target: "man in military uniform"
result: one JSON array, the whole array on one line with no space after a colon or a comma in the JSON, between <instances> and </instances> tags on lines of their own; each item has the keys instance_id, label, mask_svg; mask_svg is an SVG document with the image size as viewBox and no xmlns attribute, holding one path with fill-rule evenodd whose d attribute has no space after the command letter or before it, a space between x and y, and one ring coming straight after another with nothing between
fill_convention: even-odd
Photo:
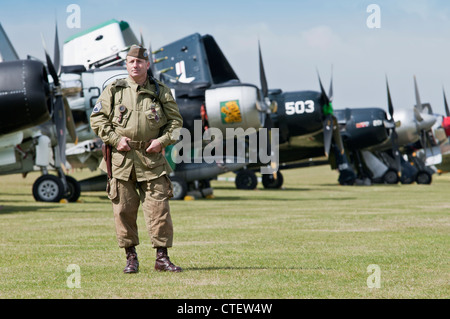
<instances>
[{"instance_id":1,"label":"man in military uniform","mask_svg":"<svg viewBox=\"0 0 450 319\"><path fill-rule=\"evenodd\" d=\"M91 116L91 127L106 145L111 145L111 168L112 176L108 188L108 196L112 202L117 238L119 247L125 248L127 261L124 273L138 273L139 264L135 247L139 244L138 231L136 222L139 205L142 203L145 221L153 246L156 250L155 270L178 272L183 270L171 262L166 249L172 246L173 236L173 228L168 199L172 197L172 185L168 175L172 171L162 152L169 144L175 143L174 130L182 127L183 120L169 87L147 75L147 71L150 65L148 55L145 49L134 44L128 51L126 65L129 76L125 79L117 80L106 87L98 99ZM104 158L99 167L107 173L107 162Z\"/></svg>"}]
</instances>

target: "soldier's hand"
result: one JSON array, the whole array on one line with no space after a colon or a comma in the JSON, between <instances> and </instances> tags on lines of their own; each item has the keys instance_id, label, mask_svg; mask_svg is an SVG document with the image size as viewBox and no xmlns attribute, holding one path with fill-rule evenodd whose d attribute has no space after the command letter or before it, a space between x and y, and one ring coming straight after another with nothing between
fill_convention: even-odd
<instances>
[{"instance_id":1,"label":"soldier's hand","mask_svg":"<svg viewBox=\"0 0 450 319\"><path fill-rule=\"evenodd\" d=\"M118 151L130 151L131 149L129 145L128 146L128 141L131 140L130 138L126 137L122 137L120 140L118 145L117 148Z\"/></svg>"},{"instance_id":2,"label":"soldier's hand","mask_svg":"<svg viewBox=\"0 0 450 319\"><path fill-rule=\"evenodd\" d=\"M150 145L146 150L147 153L158 153L162 151L162 146L160 142L156 139L152 139L151 141L150 139Z\"/></svg>"}]
</instances>

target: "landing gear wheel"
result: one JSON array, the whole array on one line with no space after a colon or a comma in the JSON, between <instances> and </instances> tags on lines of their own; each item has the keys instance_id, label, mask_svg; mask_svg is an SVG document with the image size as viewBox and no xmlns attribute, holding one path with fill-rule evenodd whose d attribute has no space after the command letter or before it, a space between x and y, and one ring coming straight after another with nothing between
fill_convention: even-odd
<instances>
[{"instance_id":1,"label":"landing gear wheel","mask_svg":"<svg viewBox=\"0 0 450 319\"><path fill-rule=\"evenodd\" d=\"M64 197L70 202L76 202L80 196L81 194L81 187L79 183L78 183L76 179L70 176L66 176L66 180L68 185L68 192Z\"/></svg>"},{"instance_id":2,"label":"landing gear wheel","mask_svg":"<svg viewBox=\"0 0 450 319\"><path fill-rule=\"evenodd\" d=\"M389 170L384 174L383 179L386 184L397 184L399 180L399 178L397 172L394 170Z\"/></svg>"},{"instance_id":3,"label":"landing gear wheel","mask_svg":"<svg viewBox=\"0 0 450 319\"><path fill-rule=\"evenodd\" d=\"M419 171L416 177L416 183L419 184L431 184L432 178L430 174L428 172L424 171Z\"/></svg>"},{"instance_id":4,"label":"landing gear wheel","mask_svg":"<svg viewBox=\"0 0 450 319\"><path fill-rule=\"evenodd\" d=\"M179 177L175 176L171 176L170 179L172 183L173 189L173 195L172 199L175 200L179 200L184 199L187 193L188 188L187 184L185 180Z\"/></svg>"},{"instance_id":5,"label":"landing gear wheel","mask_svg":"<svg viewBox=\"0 0 450 319\"><path fill-rule=\"evenodd\" d=\"M64 187L62 181L58 177L53 175L46 174L41 176L37 179L33 185L33 190L32 188L33 195L36 201L49 202L59 202L63 198L64 192Z\"/></svg>"},{"instance_id":6,"label":"landing gear wheel","mask_svg":"<svg viewBox=\"0 0 450 319\"><path fill-rule=\"evenodd\" d=\"M246 169L238 171L235 181L235 184L237 189L244 189L251 190L256 188L257 184L257 178L254 172L250 170Z\"/></svg>"},{"instance_id":7,"label":"landing gear wheel","mask_svg":"<svg viewBox=\"0 0 450 319\"><path fill-rule=\"evenodd\" d=\"M274 178L273 174L263 174L262 177L262 183L265 189L277 189L281 188L284 180L283 181L283 176L280 171L276 172L276 178Z\"/></svg>"}]
</instances>

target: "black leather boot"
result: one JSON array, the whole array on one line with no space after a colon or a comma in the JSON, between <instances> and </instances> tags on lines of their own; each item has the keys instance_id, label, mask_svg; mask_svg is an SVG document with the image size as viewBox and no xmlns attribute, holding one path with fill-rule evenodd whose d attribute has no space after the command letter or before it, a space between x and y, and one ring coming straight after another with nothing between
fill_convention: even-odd
<instances>
[{"instance_id":1,"label":"black leather boot","mask_svg":"<svg viewBox=\"0 0 450 319\"><path fill-rule=\"evenodd\" d=\"M168 256L167 252L167 248L163 247L159 247L158 249L157 247L156 255L155 270L160 271L181 272L182 268L175 265L171 262Z\"/></svg>"},{"instance_id":2,"label":"black leather boot","mask_svg":"<svg viewBox=\"0 0 450 319\"><path fill-rule=\"evenodd\" d=\"M126 248L125 247L127 262L126 266L123 271L125 274L136 273L138 272L139 268L139 264L137 254L134 246Z\"/></svg>"}]
</instances>

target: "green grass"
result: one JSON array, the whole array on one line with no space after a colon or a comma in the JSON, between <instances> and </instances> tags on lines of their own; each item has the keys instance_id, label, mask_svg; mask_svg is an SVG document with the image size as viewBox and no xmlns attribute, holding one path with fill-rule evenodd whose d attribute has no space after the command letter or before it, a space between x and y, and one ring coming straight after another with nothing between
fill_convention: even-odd
<instances>
[{"instance_id":1,"label":"green grass","mask_svg":"<svg viewBox=\"0 0 450 319\"><path fill-rule=\"evenodd\" d=\"M213 181L215 198L190 201L172 201L171 206L175 232L174 247L168 251L172 261L184 268L183 274L160 273L153 270L155 253L145 228L142 213L138 214L141 244L137 248L140 261L140 272L135 275L124 275L125 255L116 243L110 202L103 192L83 192L79 203L60 204L34 202L30 187L39 174L31 174L24 180L20 175L0 176L0 298L274 298L450 298L449 246L450 232L449 203L450 175L435 176L432 185L386 185L345 187L337 185L337 173L324 166L283 171L285 182L283 190L264 190L260 184L255 191L237 191L232 182ZM367 288L367 266L377 264L381 271L381 288ZM67 288L67 278L73 273L66 271L70 264L79 265L81 272L81 288ZM84 171L71 174L78 180L91 175Z\"/></svg>"}]
</instances>

